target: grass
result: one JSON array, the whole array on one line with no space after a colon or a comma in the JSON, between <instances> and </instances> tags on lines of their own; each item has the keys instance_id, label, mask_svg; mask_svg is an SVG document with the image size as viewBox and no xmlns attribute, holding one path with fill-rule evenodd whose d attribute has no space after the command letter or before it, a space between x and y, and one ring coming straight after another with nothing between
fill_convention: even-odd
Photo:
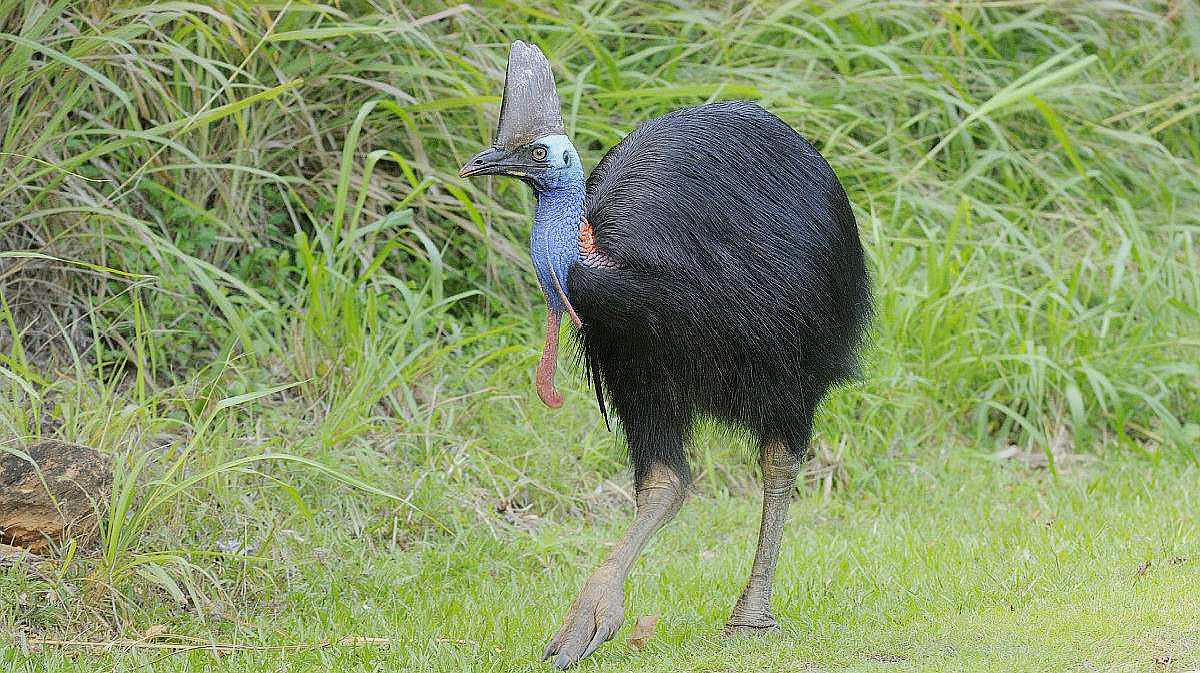
<instances>
[{"instance_id":1,"label":"grass","mask_svg":"<svg viewBox=\"0 0 1200 673\"><path fill-rule=\"evenodd\" d=\"M1195 618L1200 571L1194 520L1198 471L1191 467L1163 476L1147 465L1127 462L1074 469L1068 481L975 457L928 469L912 463L891 465L875 487L853 489L827 501L818 493L798 498L781 560L782 583L775 599L785 630L777 639L728 641L717 636L752 557L757 506L745 498L700 496L655 541L628 584L627 597L630 613L662 615L655 637L643 652L631 650L621 637L581 670L907 670L1036 671L1089 669L1121 671L1188 670L1200 665ZM165 625L157 642L177 642L169 634L243 647L219 656L224 671L273 670L285 662L290 670L543 670L536 657L600 548L611 541L625 517L608 517L590 522L512 519L492 513L492 520L445 543L406 550L350 535L288 540L281 545L289 578L258 598L263 607L215 621L160 608L147 616L148 623ZM211 665L212 652L169 652L119 647L113 652L56 648L30 670L125 670L148 665L166 671ZM263 646L344 643L302 652L254 651ZM10 649L6 663L21 671L22 652ZM341 640L386 637L387 646Z\"/></svg>"},{"instance_id":2,"label":"grass","mask_svg":"<svg viewBox=\"0 0 1200 673\"><path fill-rule=\"evenodd\" d=\"M665 619L648 652L629 654L619 642L596 661L607 668L914 668L1131 669L1195 667L1195 560L1200 554L1190 533L1200 441L1200 132L1196 3L822 2L695 7L649 1L532 7L490 2L449 8L433 3L0 3L0 451L48 437L86 443L113 457L117 478L96 546L65 544L39 572L0 568L0 645L9 663L34 668L212 665L213 653L23 651L28 637L108 641L157 633L268 646L358 635L394 639L396 646L228 654L221 661L254 670L282 657L317 668L340 658L364 667L523 669L630 507L620 445L599 419L585 385L563 381L567 406L551 413L531 395L541 319L524 246L532 200L519 184L463 182L456 167L491 137L507 41L536 39L556 65L568 128L590 164L638 122L676 107L721 98L755 98L813 140L845 182L871 262L879 302L864 381L835 393L821 413L818 442L839 478L801 495L788 533L783 640L728 644L712 638L743 578L757 516L752 458L739 441L705 430L695 450L696 499L640 566L629 590L631 614L660 612ZM1013 468L988 457L1011 446L1048 464L1046 472Z\"/></svg>"}]
</instances>

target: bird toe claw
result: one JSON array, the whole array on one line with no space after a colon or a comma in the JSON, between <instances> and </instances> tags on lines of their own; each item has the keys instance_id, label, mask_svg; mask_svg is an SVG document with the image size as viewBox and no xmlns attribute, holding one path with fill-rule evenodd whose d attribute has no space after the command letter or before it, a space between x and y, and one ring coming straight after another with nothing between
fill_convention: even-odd
<instances>
[{"instance_id":1,"label":"bird toe claw","mask_svg":"<svg viewBox=\"0 0 1200 673\"><path fill-rule=\"evenodd\" d=\"M725 626L722 632L722 636L727 637L750 636L765 635L779 632L780 628L773 616L766 615L760 619L740 621L736 622L732 620Z\"/></svg>"},{"instance_id":2,"label":"bird toe claw","mask_svg":"<svg viewBox=\"0 0 1200 673\"><path fill-rule=\"evenodd\" d=\"M623 591L606 584L588 582L568 613L561 627L545 648L543 660L553 658L552 664L559 669L569 668L594 652L599 646L613 637L620 628L624 618Z\"/></svg>"}]
</instances>

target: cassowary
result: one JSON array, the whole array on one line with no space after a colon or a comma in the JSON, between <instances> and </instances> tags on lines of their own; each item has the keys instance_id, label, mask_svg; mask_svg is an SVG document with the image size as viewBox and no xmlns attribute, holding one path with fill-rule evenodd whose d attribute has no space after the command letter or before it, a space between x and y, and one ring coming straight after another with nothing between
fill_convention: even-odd
<instances>
[{"instance_id":1,"label":"cassowary","mask_svg":"<svg viewBox=\"0 0 1200 673\"><path fill-rule=\"evenodd\" d=\"M565 312L576 326L585 366L604 414L607 405L620 421L635 475L636 514L631 526L587 581L543 653L562 669L586 657L621 628L624 615L623 585L632 564L652 535L679 511L690 476L685 447L697 420L706 417L747 432L758 440L764 494L759 544L747 583L726 626L726 633L760 633L776 628L770 596L788 502L810 442L814 412L830 387L857 375L857 354L871 310L871 290L857 229L846 194L828 163L807 141L778 118L750 102L726 102L679 110L642 124L605 155L586 180L580 156L566 135L550 65L538 47L517 41L511 47L499 123L493 146L476 154L462 168L459 176L508 175L526 182L538 197L529 247L548 306L546 341L536 373L537 393L547 405L557 408L563 401L554 384L559 326Z\"/></svg>"}]
</instances>

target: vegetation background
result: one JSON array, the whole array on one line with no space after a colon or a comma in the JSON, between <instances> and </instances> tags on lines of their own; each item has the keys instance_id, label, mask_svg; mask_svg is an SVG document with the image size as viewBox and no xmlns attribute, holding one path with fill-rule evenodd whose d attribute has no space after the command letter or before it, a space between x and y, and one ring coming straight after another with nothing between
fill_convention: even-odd
<instances>
[{"instance_id":1,"label":"vegetation background","mask_svg":"<svg viewBox=\"0 0 1200 673\"><path fill-rule=\"evenodd\" d=\"M532 198L518 183L459 180L457 166L491 138L509 41L536 40L554 63L569 130L589 166L641 121L675 108L730 97L756 100L799 130L829 159L848 191L877 284L878 306L864 381L836 392L821 414L816 455L789 529L777 598L785 634L759 642L724 642L715 636L749 566L758 510L752 452L717 429L702 433L695 448L696 491L682 518L654 542L631 581L629 614L663 614L657 636L641 651L617 641L583 664L586 670L1184 670L1200 666L1200 508L1200 9L1195 2L888 1L439 3L394 1L136 2L0 0L0 450L52 438L87 444L113 458L116 479L95 544L65 543L46 564L0 566L0 661L10 669L449 670L540 670L535 658L578 585L631 510L623 453L581 381L565 385L566 407L553 412L536 403L531 379L543 321L525 248Z\"/></svg>"}]
</instances>

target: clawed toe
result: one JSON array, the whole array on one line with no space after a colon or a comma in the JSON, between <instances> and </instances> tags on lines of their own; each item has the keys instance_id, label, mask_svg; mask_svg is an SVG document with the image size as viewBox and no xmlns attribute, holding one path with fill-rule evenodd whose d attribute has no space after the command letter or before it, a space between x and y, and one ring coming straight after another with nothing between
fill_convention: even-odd
<instances>
[{"instance_id":1,"label":"clawed toe","mask_svg":"<svg viewBox=\"0 0 1200 673\"><path fill-rule=\"evenodd\" d=\"M728 622L722 632L722 637L754 636L774 634L779 632L780 628L774 618L769 617L748 621Z\"/></svg>"},{"instance_id":2,"label":"clawed toe","mask_svg":"<svg viewBox=\"0 0 1200 673\"><path fill-rule=\"evenodd\" d=\"M612 638L621 627L623 620L623 593L608 582L587 583L569 611L561 627L545 648L542 660L551 660L552 665L559 669L569 668L594 652L598 647Z\"/></svg>"},{"instance_id":3,"label":"clawed toe","mask_svg":"<svg viewBox=\"0 0 1200 673\"><path fill-rule=\"evenodd\" d=\"M565 643L559 644L557 636L548 644L543 655L543 660L553 658L552 665L560 670L568 668L590 655L602 644L610 639L615 634L616 628L608 624L600 624L587 640L576 637L572 638ZM575 630L576 635L582 631Z\"/></svg>"},{"instance_id":4,"label":"clawed toe","mask_svg":"<svg viewBox=\"0 0 1200 673\"><path fill-rule=\"evenodd\" d=\"M571 667L594 652L602 644L612 638L620 627L620 623L613 624L606 622L597 623L577 622L565 624L560 636L556 635L547 646L542 660L550 659L553 666L561 670Z\"/></svg>"}]
</instances>

